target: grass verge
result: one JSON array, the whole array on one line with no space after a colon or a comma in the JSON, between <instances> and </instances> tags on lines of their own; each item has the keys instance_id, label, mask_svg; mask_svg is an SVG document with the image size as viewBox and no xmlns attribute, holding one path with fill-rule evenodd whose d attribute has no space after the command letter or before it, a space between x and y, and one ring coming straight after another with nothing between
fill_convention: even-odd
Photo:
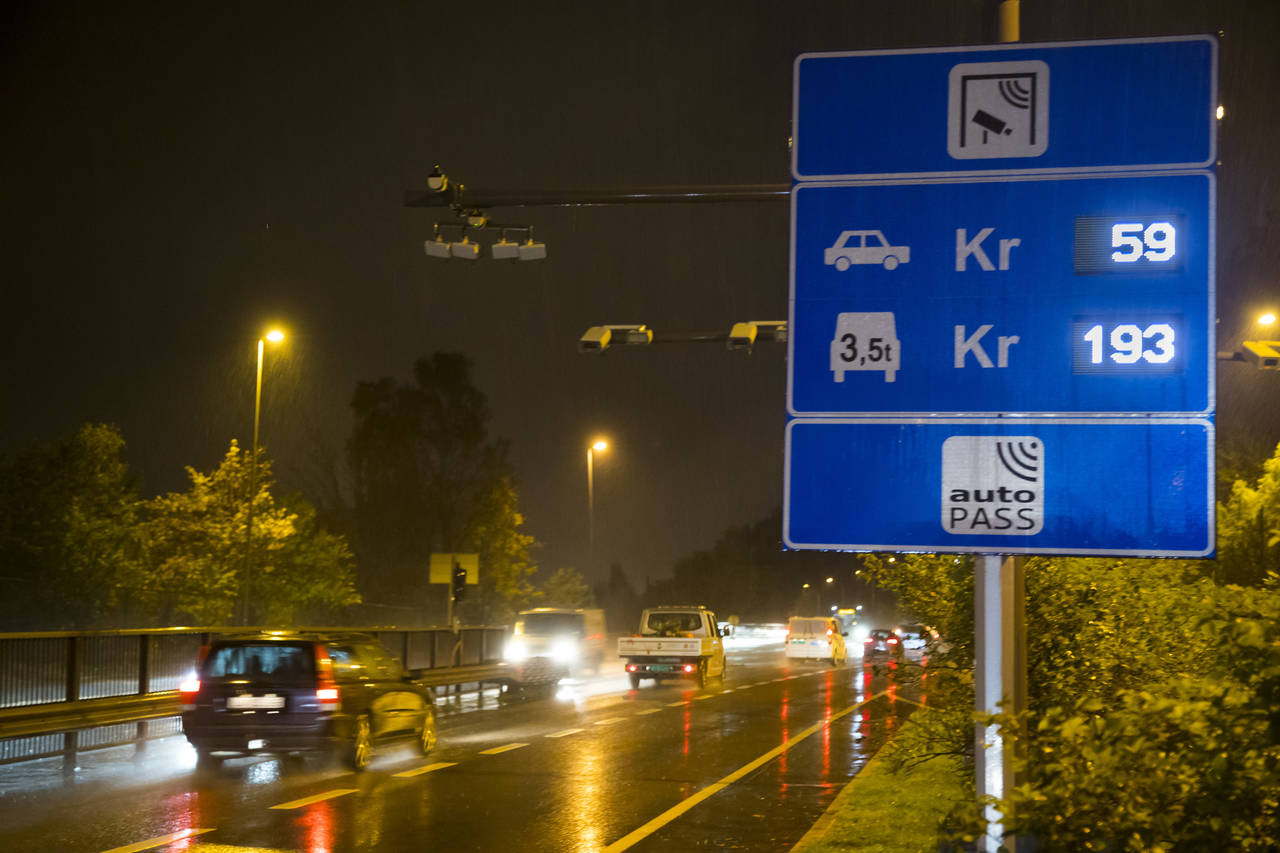
<instances>
[{"instance_id":1,"label":"grass verge","mask_svg":"<svg viewBox=\"0 0 1280 853\"><path fill-rule=\"evenodd\" d=\"M793 849L793 853L823 853L830 851L869 853L907 853L911 851L936 851L939 845L938 824L957 802L974 798L972 786L968 784L963 764L957 757L940 757L910 768L893 771L882 749L845 787L824 815Z\"/></svg>"}]
</instances>

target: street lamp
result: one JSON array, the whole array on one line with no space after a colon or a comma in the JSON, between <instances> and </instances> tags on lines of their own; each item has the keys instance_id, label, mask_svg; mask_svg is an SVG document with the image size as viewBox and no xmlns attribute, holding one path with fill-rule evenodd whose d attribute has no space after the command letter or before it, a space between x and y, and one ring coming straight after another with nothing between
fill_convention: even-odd
<instances>
[{"instance_id":1,"label":"street lamp","mask_svg":"<svg viewBox=\"0 0 1280 853\"><path fill-rule=\"evenodd\" d=\"M1258 325L1269 326L1276 322L1276 315L1272 312L1265 312L1258 317L1256 321Z\"/></svg>"},{"instance_id":2,"label":"street lamp","mask_svg":"<svg viewBox=\"0 0 1280 853\"><path fill-rule=\"evenodd\" d=\"M261 401L262 377L265 342L280 343L284 338L284 333L278 327L267 331L257 344L257 360L253 432L248 483L248 499L246 523L246 545L245 549L243 594L241 620L246 626L249 622L249 610L251 597L252 568L251 545L252 541L254 500L256 495L256 475L259 440L260 407Z\"/></svg>"},{"instance_id":3,"label":"street lamp","mask_svg":"<svg viewBox=\"0 0 1280 853\"><path fill-rule=\"evenodd\" d=\"M594 492L593 479L594 453L608 450L608 443L602 439L597 439L587 447L588 508L589 534L589 559L594 567Z\"/></svg>"}]
</instances>

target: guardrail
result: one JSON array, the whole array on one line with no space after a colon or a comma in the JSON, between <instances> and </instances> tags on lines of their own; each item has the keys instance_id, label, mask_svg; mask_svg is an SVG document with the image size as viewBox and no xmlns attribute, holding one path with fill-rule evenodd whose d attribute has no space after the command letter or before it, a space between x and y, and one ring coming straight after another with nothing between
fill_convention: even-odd
<instances>
[{"instance_id":1,"label":"guardrail","mask_svg":"<svg viewBox=\"0 0 1280 853\"><path fill-rule=\"evenodd\" d=\"M0 633L0 763L62 754L72 760L77 750L144 740L150 735L177 733L173 722L157 731L149 724L179 714L178 683L195 668L200 647L216 637L259 630L255 628L194 627L121 631ZM499 661L507 629L499 626L464 626L456 633L446 628L302 628L293 630L322 633L355 631L372 634L420 679L435 687L515 681L511 670ZM102 727L118 730L104 735Z\"/></svg>"}]
</instances>

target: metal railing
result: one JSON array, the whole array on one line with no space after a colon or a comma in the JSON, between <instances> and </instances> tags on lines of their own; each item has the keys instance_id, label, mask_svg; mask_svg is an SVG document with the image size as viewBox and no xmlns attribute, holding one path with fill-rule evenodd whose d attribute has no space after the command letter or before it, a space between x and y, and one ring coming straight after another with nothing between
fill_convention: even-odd
<instances>
[{"instance_id":1,"label":"metal railing","mask_svg":"<svg viewBox=\"0 0 1280 853\"><path fill-rule=\"evenodd\" d=\"M73 756L77 750L124 743L181 731L173 717L180 711L177 686L196 666L200 647L219 637L260 630L240 627L184 627L178 628L85 632L0 633L0 763L51 755ZM304 628L292 630L317 633L356 632L372 634L409 669L435 687L511 680L500 660L507 631L505 626L466 626L455 633L447 628Z\"/></svg>"}]
</instances>

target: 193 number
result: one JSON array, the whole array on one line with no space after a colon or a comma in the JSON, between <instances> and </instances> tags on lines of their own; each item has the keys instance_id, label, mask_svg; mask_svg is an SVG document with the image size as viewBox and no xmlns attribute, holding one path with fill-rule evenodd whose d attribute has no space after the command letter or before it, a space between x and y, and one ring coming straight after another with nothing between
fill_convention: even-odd
<instances>
[{"instance_id":1,"label":"193 number","mask_svg":"<svg viewBox=\"0 0 1280 853\"><path fill-rule=\"evenodd\" d=\"M1083 335L1083 339L1090 344L1090 359L1093 364L1101 364L1106 354L1116 364L1134 364L1141 360L1153 364L1166 364L1175 357L1175 330L1169 323L1155 323L1142 328L1134 324L1119 324L1107 331L1102 324L1094 325ZM1112 351L1108 353L1103 352L1108 342Z\"/></svg>"},{"instance_id":2,"label":"193 number","mask_svg":"<svg viewBox=\"0 0 1280 853\"><path fill-rule=\"evenodd\" d=\"M1143 259L1156 263L1171 261L1176 255L1176 229L1171 222L1161 221L1145 225L1141 223L1114 223L1111 228L1112 248L1119 250L1111 252L1111 260L1120 263L1134 263Z\"/></svg>"}]
</instances>

